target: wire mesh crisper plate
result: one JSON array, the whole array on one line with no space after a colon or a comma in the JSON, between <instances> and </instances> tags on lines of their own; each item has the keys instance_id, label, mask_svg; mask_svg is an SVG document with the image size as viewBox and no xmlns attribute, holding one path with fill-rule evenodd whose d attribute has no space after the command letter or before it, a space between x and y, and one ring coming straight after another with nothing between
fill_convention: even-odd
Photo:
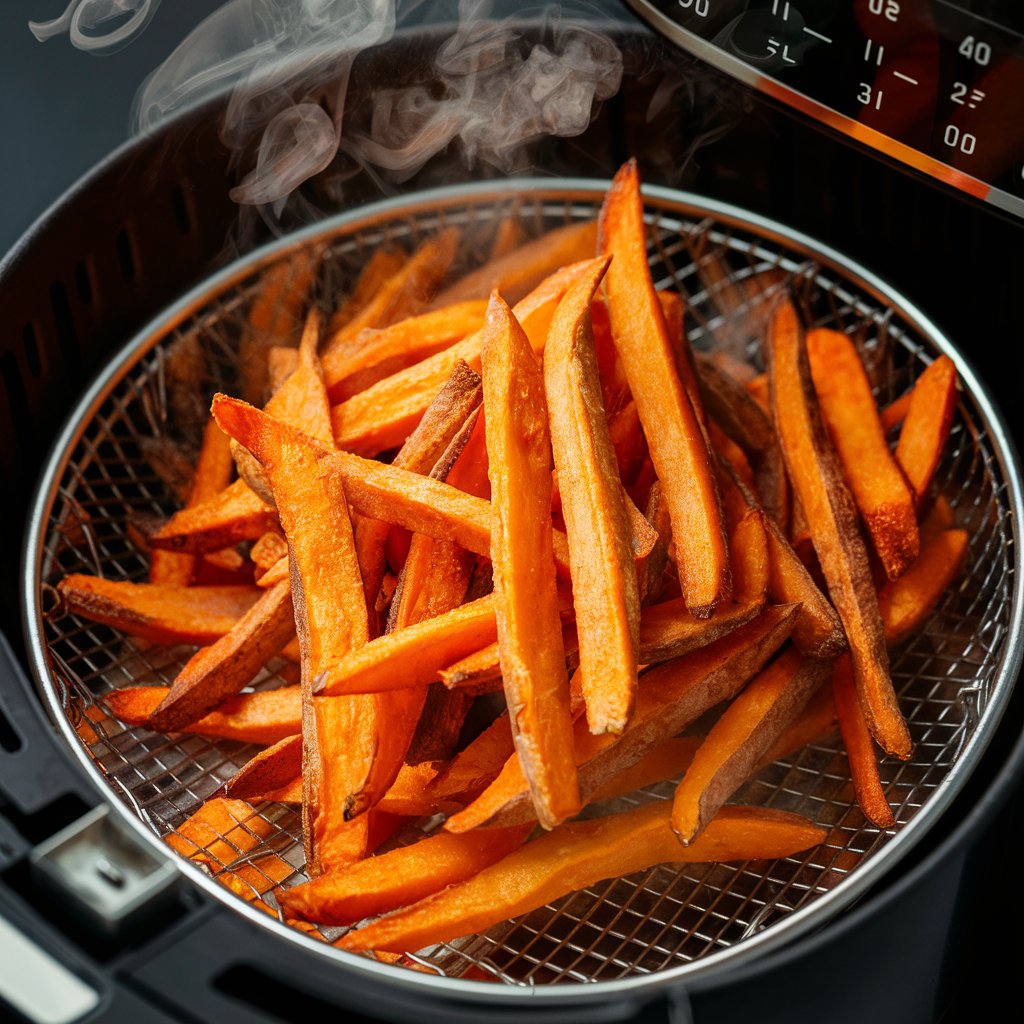
<instances>
[{"instance_id":1,"label":"wire mesh crisper plate","mask_svg":"<svg viewBox=\"0 0 1024 1024\"><path fill-rule=\"evenodd\" d=\"M689 297L688 335L699 350L725 346L756 360L756 320L771 298L743 282L771 266L806 280L817 322L851 332L862 346L881 402L897 397L940 350L956 357L965 385L938 484L971 538L967 565L921 631L893 653L892 672L915 745L910 762L882 761L881 776L898 824L885 832L868 826L854 805L845 757L837 738L822 740L760 772L734 799L803 813L830 830L826 844L786 860L735 865L662 867L598 885L484 934L416 956L425 973L406 978L433 985L443 975L524 985L558 982L620 982L662 971L681 976L742 957L825 920L860 894L924 834L963 783L988 741L1007 699L1016 655L1020 582L1016 564L1020 485L1002 433L962 361L922 317L869 274L784 228L684 194L649 189L647 207L654 229L651 259L656 285L678 287ZM26 608L38 680L60 729L86 769L111 791L113 805L156 845L254 754L256 747L125 727L96 699L115 687L169 682L192 649L156 647L79 619L60 608L51 586L65 573L80 572L144 581L148 558L133 538L139 517L167 516L178 506L166 472L167 454L192 444L213 391L234 391L234 354L260 268L301 244L328 243L317 298L328 311L378 244L389 241L411 246L445 224L463 226L463 268L505 215L516 212L531 232L596 215L604 184L531 182L443 190L385 203L329 221L230 267L136 338L83 400L53 455L37 499L29 536ZM272 851L295 868L288 885L304 879L300 816L282 805L262 805L247 826L263 838L238 864L229 857L216 873L234 872L236 889L260 878L258 854ZM292 930L189 866L190 877L258 922L335 958L385 971ZM181 361L202 368L204 395L179 387ZM665 783L616 802L619 808L672 793ZM694 265L692 244L703 240L703 266ZM255 685L276 686L282 678L270 672Z\"/></svg>"}]
</instances>

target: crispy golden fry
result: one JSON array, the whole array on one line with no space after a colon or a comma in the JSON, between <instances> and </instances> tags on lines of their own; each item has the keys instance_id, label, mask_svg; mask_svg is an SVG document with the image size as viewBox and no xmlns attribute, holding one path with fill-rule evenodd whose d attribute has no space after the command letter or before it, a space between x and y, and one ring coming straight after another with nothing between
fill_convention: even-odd
<instances>
[{"instance_id":1,"label":"crispy golden fry","mask_svg":"<svg viewBox=\"0 0 1024 1024\"><path fill-rule=\"evenodd\" d=\"M555 468L559 475L562 514L566 524L580 665L590 731L621 733L631 713L636 691L640 604L630 539L632 533L605 416L589 314L590 302L607 267L607 259L596 264L591 274L567 291L552 320L544 352L544 379ZM637 513L645 528L650 525Z\"/></svg>"},{"instance_id":2,"label":"crispy golden fry","mask_svg":"<svg viewBox=\"0 0 1024 1024\"><path fill-rule=\"evenodd\" d=\"M551 521L551 452L542 374L529 341L507 305L496 294L489 305L482 355L486 439L493 520L489 550L493 568L494 596L493 606L505 693L518 755L537 819L547 829L579 811L580 800L572 749L572 727L556 578Z\"/></svg>"},{"instance_id":3,"label":"crispy golden fry","mask_svg":"<svg viewBox=\"0 0 1024 1024\"><path fill-rule=\"evenodd\" d=\"M239 694L228 699L216 710L186 726L184 732L244 742L270 745L300 732L301 697L298 686L286 686L275 690ZM167 694L169 688L161 686L136 686L112 691L101 698L116 718L129 725L147 725L151 715Z\"/></svg>"},{"instance_id":4,"label":"crispy golden fry","mask_svg":"<svg viewBox=\"0 0 1024 1024\"><path fill-rule=\"evenodd\" d=\"M889 449L878 415L869 380L853 341L846 334L826 328L817 328L806 333L806 344L808 361L822 416L842 465L843 474L876 551L890 579L898 578L919 553L919 538L913 493Z\"/></svg>"},{"instance_id":5,"label":"crispy golden fry","mask_svg":"<svg viewBox=\"0 0 1024 1024\"><path fill-rule=\"evenodd\" d=\"M323 924L348 925L413 903L447 887L467 880L498 861L522 844L531 825L502 829L487 830L458 836L440 832L407 846L387 852L279 893L278 901L285 915Z\"/></svg>"},{"instance_id":6,"label":"crispy golden fry","mask_svg":"<svg viewBox=\"0 0 1024 1024\"><path fill-rule=\"evenodd\" d=\"M757 619L729 633L722 639L683 658L656 666L641 676L635 711L622 736L591 734L582 720L573 728L574 752L583 804L609 780L641 759L650 749L678 733L717 703L732 698L786 640L793 626L795 608L791 606L771 606ZM509 758L498 777L466 809L448 819L445 826L449 831L460 832L481 826L502 827L531 820L534 814L518 759Z\"/></svg>"},{"instance_id":7,"label":"crispy golden fry","mask_svg":"<svg viewBox=\"0 0 1024 1024\"><path fill-rule=\"evenodd\" d=\"M283 580L274 586L264 590L259 598L228 632L208 646L197 651L176 676L168 693L153 713L148 724L154 730L165 732L179 731L210 713L252 681L261 668L296 635L290 581Z\"/></svg>"},{"instance_id":8,"label":"crispy golden fry","mask_svg":"<svg viewBox=\"0 0 1024 1024\"><path fill-rule=\"evenodd\" d=\"M129 634L163 644L211 644L229 631L260 597L261 589L251 586L180 587L112 580L81 574L69 574L58 583L57 590L68 609L83 618L110 626Z\"/></svg>"},{"instance_id":9,"label":"crispy golden fry","mask_svg":"<svg viewBox=\"0 0 1024 1024\"><path fill-rule=\"evenodd\" d=\"M644 429L654 468L665 492L673 528L684 598L693 614L707 615L730 594L728 551L710 453L696 415L680 381L668 341L662 309L652 284L647 259L639 182L635 160L620 168L606 197L600 216L600 250L614 256L605 280L614 337Z\"/></svg>"},{"instance_id":10,"label":"crispy golden fry","mask_svg":"<svg viewBox=\"0 0 1024 1024\"><path fill-rule=\"evenodd\" d=\"M896 460L906 476L918 503L923 501L947 440L951 428L957 397L958 376L952 360L944 355L937 358L919 377L911 393L895 454Z\"/></svg>"},{"instance_id":11,"label":"crispy golden fry","mask_svg":"<svg viewBox=\"0 0 1024 1024\"><path fill-rule=\"evenodd\" d=\"M705 738L676 790L671 819L672 828L684 844L692 843L730 797L754 772L763 756L829 675L830 663L805 658L790 645L733 699Z\"/></svg>"},{"instance_id":12,"label":"crispy golden fry","mask_svg":"<svg viewBox=\"0 0 1024 1024\"><path fill-rule=\"evenodd\" d=\"M791 482L804 510L831 598L843 622L853 661L859 696L872 734L886 752L906 760L911 755L911 739L893 689L883 628L866 553L858 531L856 513L837 458L828 440L813 393L800 318L790 302L781 302L774 311L769 332L771 398L774 417Z\"/></svg>"},{"instance_id":13,"label":"crispy golden fry","mask_svg":"<svg viewBox=\"0 0 1024 1024\"><path fill-rule=\"evenodd\" d=\"M338 945L348 950L379 949L401 952L484 930L503 919L512 918L609 877L627 875L656 864L713 861L741 861L785 857L820 844L827 832L798 815L760 808L725 807L692 846L682 847L670 829L668 802L657 802L623 814L566 824L532 842L461 883L345 935Z\"/></svg>"}]
</instances>

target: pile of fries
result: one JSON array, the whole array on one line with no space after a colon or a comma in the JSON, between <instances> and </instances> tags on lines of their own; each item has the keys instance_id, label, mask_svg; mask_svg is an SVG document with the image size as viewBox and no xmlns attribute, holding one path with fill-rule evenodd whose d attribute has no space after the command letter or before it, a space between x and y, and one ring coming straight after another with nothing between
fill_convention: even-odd
<instances>
[{"instance_id":1,"label":"pile of fries","mask_svg":"<svg viewBox=\"0 0 1024 1024\"><path fill-rule=\"evenodd\" d=\"M764 375L731 358L692 351L684 329L684 296L652 285L638 170L631 160L615 176L596 223L573 224L528 241L514 219L501 223L486 263L448 284L460 242L457 228L443 230L410 253L383 247L368 261L344 302L328 316L310 304L322 253L305 249L264 273L241 344L238 396L216 395L184 507L140 540L151 551L149 583L67 575L58 590L73 613L156 643L197 646L170 686L121 688L103 699L123 723L260 744L260 752L166 840L179 854L211 867L255 858L216 875L225 885L302 929L345 926L337 946L386 958L475 933L601 880L661 864L784 858L822 843L827 831L797 814L727 803L763 767L839 727L862 814L881 829L895 823L878 775L879 757L909 758L912 740L889 677L889 650L917 629L961 568L968 540L932 483L953 419L958 383L951 360L937 358L899 401L879 411L855 341L831 328L806 328L804 311L775 270L747 279L748 290L778 293L763 326ZM273 829L255 809L268 801L301 807L307 881L288 886L296 867L260 845ZM584 808L664 780L678 780L673 798L598 817ZM268 662L282 658L294 668L277 690L250 688Z\"/></svg>"}]
</instances>

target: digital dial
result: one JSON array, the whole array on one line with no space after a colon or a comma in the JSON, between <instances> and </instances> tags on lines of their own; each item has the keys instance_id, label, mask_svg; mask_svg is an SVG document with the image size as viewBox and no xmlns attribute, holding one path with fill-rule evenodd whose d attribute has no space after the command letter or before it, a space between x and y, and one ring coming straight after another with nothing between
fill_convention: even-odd
<instances>
[{"instance_id":1,"label":"digital dial","mask_svg":"<svg viewBox=\"0 0 1024 1024\"><path fill-rule=\"evenodd\" d=\"M1024 217L1024 4L1017 0L629 0L641 15L686 49L766 93L883 152L1008 211Z\"/></svg>"}]
</instances>

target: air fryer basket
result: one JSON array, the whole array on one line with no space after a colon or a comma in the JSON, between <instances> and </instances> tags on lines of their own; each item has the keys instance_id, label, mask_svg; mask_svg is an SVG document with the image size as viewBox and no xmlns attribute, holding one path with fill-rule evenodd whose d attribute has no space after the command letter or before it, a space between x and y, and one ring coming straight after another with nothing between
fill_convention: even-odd
<instances>
[{"instance_id":1,"label":"air fryer basket","mask_svg":"<svg viewBox=\"0 0 1024 1024\"><path fill-rule=\"evenodd\" d=\"M837 738L824 739L765 769L735 800L799 811L831 829L825 845L775 863L659 868L599 885L481 935L410 955L405 984L471 986L467 979L500 981L515 989L545 985L578 990L578 983L642 984L648 975L687 977L744 958L822 923L857 899L926 835L967 779L993 733L1009 695L1019 638L1020 578L1014 561L1020 530L1020 484L1002 431L980 388L949 342L920 313L868 273L818 243L735 209L669 190L649 189L645 200L655 242L649 254L656 285L680 288L688 297L689 338L700 350L724 347L757 361L755 324L774 295L772 288L736 305L737 284L770 267L799 280L818 322L849 331L862 346L881 402L898 396L939 351L956 358L965 385L938 484L972 539L965 570L920 631L895 653L892 670L916 746L910 762L883 761L881 775L898 823L886 832L868 826L854 805L844 756ZM462 266L470 265L500 218L514 212L531 232L596 215L604 183L519 181L416 193L342 215L241 259L192 292L127 344L73 412L44 473L30 522L24 597L33 669L54 720L82 765L113 797L113 806L155 845L216 791L255 750L249 746L123 727L97 698L116 686L170 681L191 650L154 647L76 618L61 608L52 586L64 573L80 571L124 579L145 579L147 560L131 529L135 517L170 514L176 500L146 454L154 444L189 442L173 382L182 350L202 352L206 395L234 388L234 358L246 309L263 268L299 246L328 242L317 299L327 310L345 291L370 251L385 241L411 246L444 225L457 224L463 231ZM261 839L255 849L221 864L213 874L256 882L261 891L259 854L273 852L296 868L287 885L304 879L300 817L287 807L267 804L253 809ZM337 929L307 937L251 905L192 864L182 864L193 880L261 925L355 969L382 969L330 947ZM624 798L608 809L619 809L672 793L667 783ZM258 686L279 684L273 665Z\"/></svg>"}]
</instances>

